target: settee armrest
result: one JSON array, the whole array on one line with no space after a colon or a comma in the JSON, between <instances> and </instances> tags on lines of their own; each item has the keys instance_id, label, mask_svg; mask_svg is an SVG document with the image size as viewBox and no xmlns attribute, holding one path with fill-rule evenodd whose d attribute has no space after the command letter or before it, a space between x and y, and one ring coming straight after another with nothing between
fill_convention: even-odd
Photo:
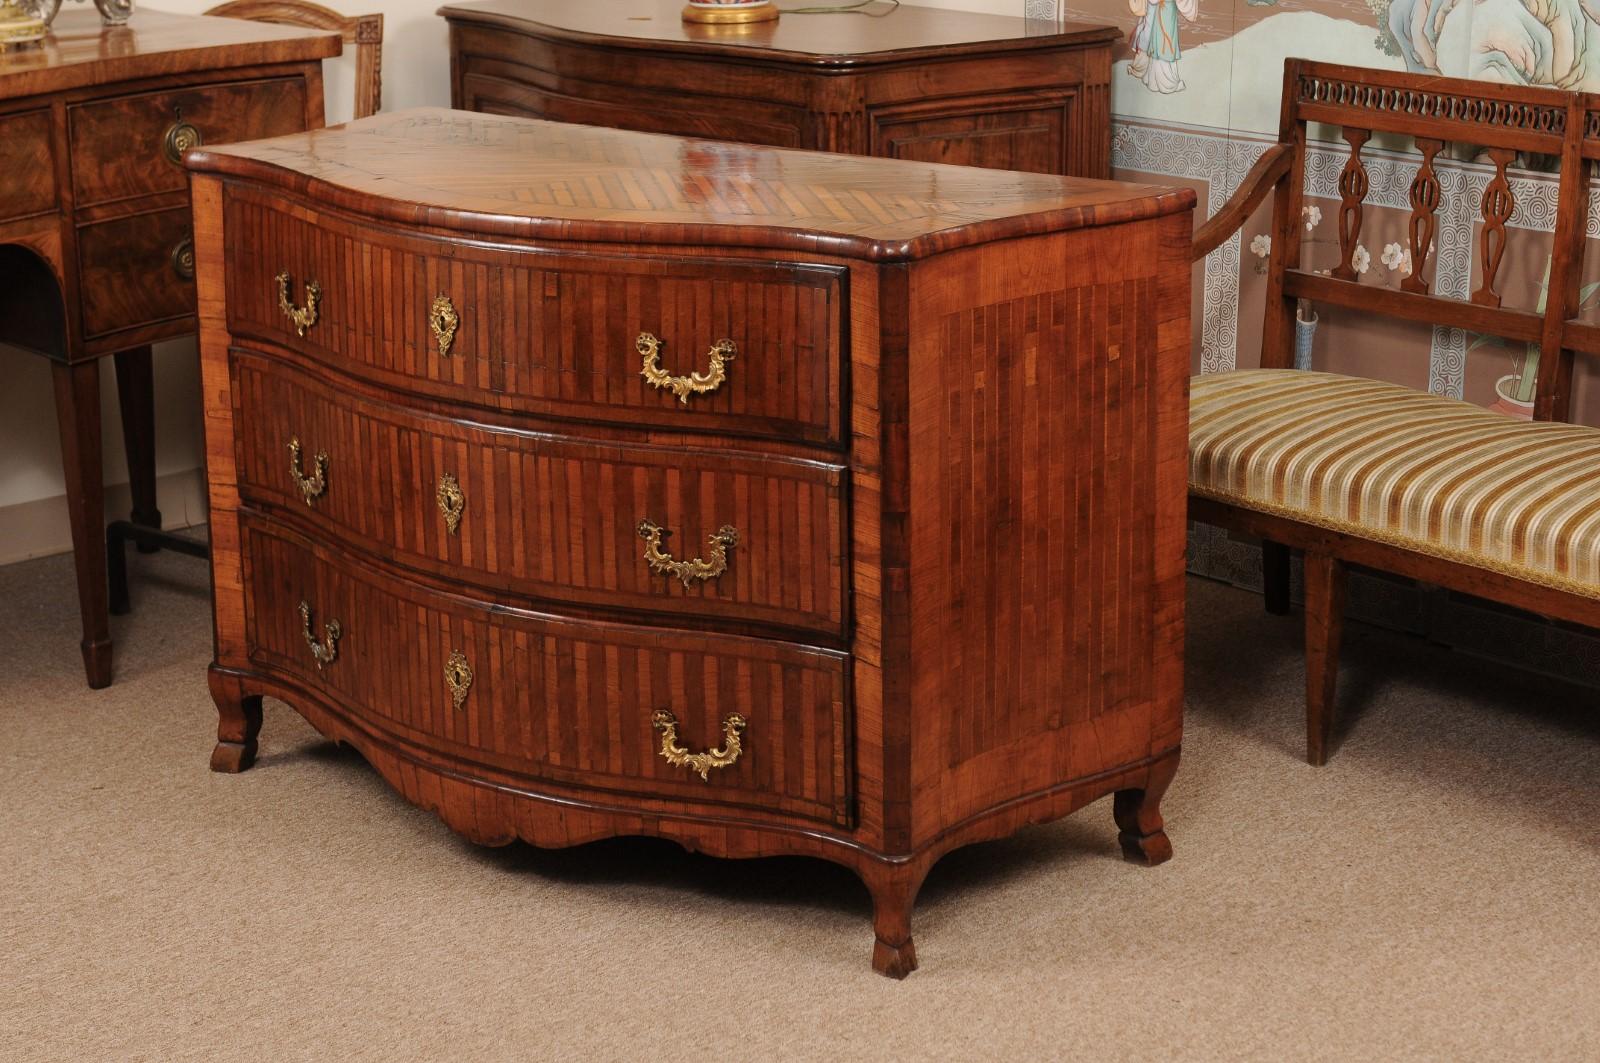
<instances>
[{"instance_id":1,"label":"settee armrest","mask_svg":"<svg viewBox=\"0 0 1600 1063\"><path fill-rule=\"evenodd\" d=\"M1214 250L1239 229L1276 185L1288 175L1293 157L1293 146L1281 143L1270 146L1254 165L1229 200L1194 233L1190 260L1198 261Z\"/></svg>"}]
</instances>

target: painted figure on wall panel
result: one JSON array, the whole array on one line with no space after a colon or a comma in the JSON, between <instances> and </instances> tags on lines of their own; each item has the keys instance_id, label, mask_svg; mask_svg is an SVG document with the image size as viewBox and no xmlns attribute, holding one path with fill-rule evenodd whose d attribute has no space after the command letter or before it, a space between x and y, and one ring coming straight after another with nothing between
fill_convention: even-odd
<instances>
[{"instance_id":1,"label":"painted figure on wall panel","mask_svg":"<svg viewBox=\"0 0 1600 1063\"><path fill-rule=\"evenodd\" d=\"M1165 94L1180 92L1186 87L1178 72L1178 62L1182 53L1179 41L1181 20L1194 22L1198 16L1198 0L1129 0L1129 9L1140 17L1129 37L1133 52L1128 72L1153 91Z\"/></svg>"}]
</instances>

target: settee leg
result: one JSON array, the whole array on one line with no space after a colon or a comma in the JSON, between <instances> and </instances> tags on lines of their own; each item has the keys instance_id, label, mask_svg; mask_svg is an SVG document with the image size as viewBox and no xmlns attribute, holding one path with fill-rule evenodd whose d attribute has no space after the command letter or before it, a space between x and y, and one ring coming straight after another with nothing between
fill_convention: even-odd
<instances>
[{"instance_id":1,"label":"settee leg","mask_svg":"<svg viewBox=\"0 0 1600 1063\"><path fill-rule=\"evenodd\" d=\"M1326 763L1331 741L1338 661L1342 629L1346 574L1344 564L1329 554L1307 552L1305 559L1305 591L1307 706L1307 761L1317 767Z\"/></svg>"},{"instance_id":2,"label":"settee leg","mask_svg":"<svg viewBox=\"0 0 1600 1063\"><path fill-rule=\"evenodd\" d=\"M1142 788L1116 791L1113 801L1113 815L1119 830L1119 841L1126 860L1147 866L1156 866L1172 857L1172 846L1165 832L1160 803L1175 774L1179 757L1174 753L1152 765Z\"/></svg>"},{"instance_id":3,"label":"settee leg","mask_svg":"<svg viewBox=\"0 0 1600 1063\"><path fill-rule=\"evenodd\" d=\"M1284 544L1263 540L1262 545L1262 565L1265 608L1268 613L1275 615L1287 615L1290 610L1290 548Z\"/></svg>"}]
</instances>

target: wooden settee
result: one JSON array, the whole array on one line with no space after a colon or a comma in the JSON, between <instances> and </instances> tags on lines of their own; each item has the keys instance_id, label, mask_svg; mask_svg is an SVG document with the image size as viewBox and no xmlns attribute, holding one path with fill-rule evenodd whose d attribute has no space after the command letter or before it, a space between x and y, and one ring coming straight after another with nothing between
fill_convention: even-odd
<instances>
[{"instance_id":1,"label":"wooden settee","mask_svg":"<svg viewBox=\"0 0 1600 1063\"><path fill-rule=\"evenodd\" d=\"M1191 382L1190 518L1261 538L1268 609L1286 613L1289 549L1304 552L1308 761L1323 764L1329 752L1346 565L1363 565L1585 626L1600 627L1600 430L1569 422L1574 352L1600 352L1600 326L1577 319L1591 163L1600 156L1600 96L1289 60L1285 69L1279 143L1268 149L1227 204L1197 232L1193 246L1197 261L1226 240L1275 192L1260 369L1203 375ZM1540 345L1533 422L1384 382L1292 369L1296 303L1303 299L1374 315L1450 327ZM1362 153L1375 133L1413 137L1416 172L1410 186L1407 237L1413 270L1397 288L1358 283L1356 256L1369 180ZM1498 287L1515 200L1506 169L1522 156L1560 160L1547 296L1542 311L1502 306ZM1436 230L1446 188L1434 166L1450 143L1463 144L1493 169L1473 211L1481 216L1472 238L1472 295L1464 301L1430 292ZM1338 262L1327 272L1304 268L1301 244L1308 122L1337 127L1350 149L1337 183Z\"/></svg>"}]
</instances>

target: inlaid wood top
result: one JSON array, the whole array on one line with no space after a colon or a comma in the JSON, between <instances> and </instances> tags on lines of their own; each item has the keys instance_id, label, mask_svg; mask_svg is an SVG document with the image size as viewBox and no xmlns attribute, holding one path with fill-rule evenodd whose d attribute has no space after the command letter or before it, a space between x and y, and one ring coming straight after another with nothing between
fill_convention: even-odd
<instances>
[{"instance_id":1,"label":"inlaid wood top","mask_svg":"<svg viewBox=\"0 0 1600 1063\"><path fill-rule=\"evenodd\" d=\"M191 152L191 169L229 174L295 189L324 202L404 223L495 235L611 242L768 246L875 259L910 258L996 239L1146 218L1193 208L1191 190L760 147L437 109L416 109L282 138Z\"/></svg>"},{"instance_id":2,"label":"inlaid wood top","mask_svg":"<svg viewBox=\"0 0 1600 1063\"><path fill-rule=\"evenodd\" d=\"M609 46L659 50L664 47L702 54L749 55L754 52L776 61L847 67L924 58L930 54L971 55L1112 40L1121 35L1114 26L1066 23L903 5L877 18L857 12L786 14L774 21L736 27L684 23L680 0L486 0L475 3L445 5L438 13L452 20L506 27L539 35L589 41Z\"/></svg>"},{"instance_id":3,"label":"inlaid wood top","mask_svg":"<svg viewBox=\"0 0 1600 1063\"><path fill-rule=\"evenodd\" d=\"M12 99L104 84L225 67L298 62L337 56L343 48L338 34L237 20L137 10L125 27L103 27L98 12L91 8L63 10L52 23L52 31L40 48L0 53L0 99Z\"/></svg>"}]
</instances>

